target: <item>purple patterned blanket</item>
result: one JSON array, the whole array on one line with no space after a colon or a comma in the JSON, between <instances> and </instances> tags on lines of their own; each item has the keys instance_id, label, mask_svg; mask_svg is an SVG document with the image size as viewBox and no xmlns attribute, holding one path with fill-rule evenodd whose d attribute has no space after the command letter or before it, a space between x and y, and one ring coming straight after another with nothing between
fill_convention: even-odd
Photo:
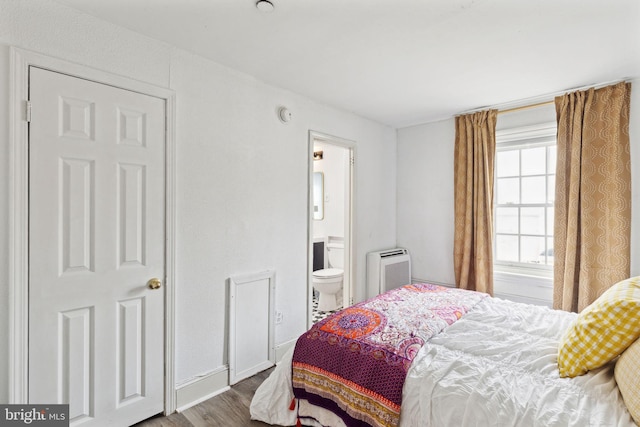
<instances>
[{"instance_id":1,"label":"purple patterned blanket","mask_svg":"<svg viewBox=\"0 0 640 427\"><path fill-rule=\"evenodd\" d=\"M425 342L444 328L457 320L487 295L481 293L426 284L412 284L395 289L371 299L347 308L317 323L298 339L294 352L292 369L294 396L298 399L306 399L312 404L328 409L341 417L348 426L372 426L387 427L398 426L404 381L411 362Z\"/></svg>"}]
</instances>

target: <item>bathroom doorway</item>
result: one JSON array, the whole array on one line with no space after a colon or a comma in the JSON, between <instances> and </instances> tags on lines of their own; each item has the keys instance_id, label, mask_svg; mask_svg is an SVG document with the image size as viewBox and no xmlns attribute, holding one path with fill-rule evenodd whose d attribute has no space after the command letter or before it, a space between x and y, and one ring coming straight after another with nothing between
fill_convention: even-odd
<instances>
[{"instance_id":1,"label":"bathroom doorway","mask_svg":"<svg viewBox=\"0 0 640 427\"><path fill-rule=\"evenodd\" d=\"M354 271L353 254L354 241L353 237L354 221L353 209L354 189L355 142L313 131L309 132L309 160L308 271L308 326L338 310L351 305L353 298Z\"/></svg>"}]
</instances>

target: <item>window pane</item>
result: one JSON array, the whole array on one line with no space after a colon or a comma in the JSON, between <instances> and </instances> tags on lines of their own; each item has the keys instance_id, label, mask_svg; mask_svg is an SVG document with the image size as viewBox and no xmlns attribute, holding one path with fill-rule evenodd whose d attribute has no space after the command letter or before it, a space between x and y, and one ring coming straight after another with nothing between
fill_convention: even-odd
<instances>
[{"instance_id":1,"label":"window pane","mask_svg":"<svg viewBox=\"0 0 640 427\"><path fill-rule=\"evenodd\" d=\"M544 176L542 177L532 177L522 178L522 203L545 203L546 199L546 180Z\"/></svg>"},{"instance_id":2,"label":"window pane","mask_svg":"<svg viewBox=\"0 0 640 427\"><path fill-rule=\"evenodd\" d=\"M547 203L554 203L555 199L555 175L552 175L547 177Z\"/></svg>"},{"instance_id":3,"label":"window pane","mask_svg":"<svg viewBox=\"0 0 640 427\"><path fill-rule=\"evenodd\" d=\"M518 253L518 236L496 235L496 261L513 261L517 262L519 260Z\"/></svg>"},{"instance_id":4,"label":"window pane","mask_svg":"<svg viewBox=\"0 0 640 427\"><path fill-rule=\"evenodd\" d=\"M521 155L522 162L522 175L540 175L546 173L546 147L540 147L536 148L530 148L521 150L522 156Z\"/></svg>"},{"instance_id":5,"label":"window pane","mask_svg":"<svg viewBox=\"0 0 640 427\"><path fill-rule=\"evenodd\" d=\"M525 208L524 206L521 210L521 233L526 234L545 235L545 207Z\"/></svg>"},{"instance_id":6,"label":"window pane","mask_svg":"<svg viewBox=\"0 0 640 427\"><path fill-rule=\"evenodd\" d=\"M515 266L528 267L527 271L538 269L547 270L553 265L553 239L555 188L555 177L557 161L557 146L552 144L552 137L550 134L547 142L540 141L540 145L529 145L529 141L524 138L521 143L510 141L504 145L499 145L496 153L495 186L494 200L495 224L494 236L495 242L495 262Z\"/></svg>"},{"instance_id":7,"label":"window pane","mask_svg":"<svg viewBox=\"0 0 640 427\"><path fill-rule=\"evenodd\" d=\"M520 202L519 179L517 178L499 178L497 185L497 204L512 204Z\"/></svg>"},{"instance_id":8,"label":"window pane","mask_svg":"<svg viewBox=\"0 0 640 427\"><path fill-rule=\"evenodd\" d=\"M521 249L522 253L521 262L529 263L544 264L545 262L545 237L537 237L521 236Z\"/></svg>"},{"instance_id":9,"label":"window pane","mask_svg":"<svg viewBox=\"0 0 640 427\"><path fill-rule=\"evenodd\" d=\"M551 174L555 174L556 172L557 145L552 145L554 146L547 147L548 155L548 171L547 173Z\"/></svg>"},{"instance_id":10,"label":"window pane","mask_svg":"<svg viewBox=\"0 0 640 427\"><path fill-rule=\"evenodd\" d=\"M501 207L496 209L496 233L511 233L518 234L518 208L507 208Z\"/></svg>"},{"instance_id":11,"label":"window pane","mask_svg":"<svg viewBox=\"0 0 640 427\"><path fill-rule=\"evenodd\" d=\"M554 261L554 259L553 238L547 238L547 256L546 261L547 265L553 265Z\"/></svg>"},{"instance_id":12,"label":"window pane","mask_svg":"<svg viewBox=\"0 0 640 427\"><path fill-rule=\"evenodd\" d=\"M546 208L547 212L547 235L552 236L554 235L554 208L552 207L548 207ZM552 238L551 241L553 240Z\"/></svg>"},{"instance_id":13,"label":"window pane","mask_svg":"<svg viewBox=\"0 0 640 427\"><path fill-rule=\"evenodd\" d=\"M508 151L498 151L496 157L496 177L519 176L519 150L512 150Z\"/></svg>"}]
</instances>

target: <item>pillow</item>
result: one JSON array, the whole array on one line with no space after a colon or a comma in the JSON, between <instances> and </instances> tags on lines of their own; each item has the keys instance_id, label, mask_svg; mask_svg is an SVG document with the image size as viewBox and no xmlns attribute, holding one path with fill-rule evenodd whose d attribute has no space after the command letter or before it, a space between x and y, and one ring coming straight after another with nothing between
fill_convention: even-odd
<instances>
[{"instance_id":1,"label":"pillow","mask_svg":"<svg viewBox=\"0 0 640 427\"><path fill-rule=\"evenodd\" d=\"M633 418L636 424L640 426L640 339L638 339L628 348L624 351L616 363L614 373L617 384L629 412Z\"/></svg>"},{"instance_id":2,"label":"pillow","mask_svg":"<svg viewBox=\"0 0 640 427\"><path fill-rule=\"evenodd\" d=\"M558 357L558 366L561 377L575 377L602 366L611 361L619 355L640 336L640 276L624 280L614 285L580 313L565 333L560 342Z\"/></svg>"}]
</instances>

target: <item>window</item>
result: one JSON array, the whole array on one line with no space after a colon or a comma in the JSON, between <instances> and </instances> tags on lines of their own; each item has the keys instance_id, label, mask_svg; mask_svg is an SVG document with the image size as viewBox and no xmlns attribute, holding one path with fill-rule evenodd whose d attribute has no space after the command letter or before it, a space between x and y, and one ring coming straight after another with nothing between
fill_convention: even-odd
<instances>
[{"instance_id":1,"label":"window","mask_svg":"<svg viewBox=\"0 0 640 427\"><path fill-rule=\"evenodd\" d=\"M495 223L494 262L498 269L527 274L549 276L554 261L553 252L553 232L556 158L556 123L539 125L501 131L496 132L497 152L496 151L494 210Z\"/></svg>"}]
</instances>

